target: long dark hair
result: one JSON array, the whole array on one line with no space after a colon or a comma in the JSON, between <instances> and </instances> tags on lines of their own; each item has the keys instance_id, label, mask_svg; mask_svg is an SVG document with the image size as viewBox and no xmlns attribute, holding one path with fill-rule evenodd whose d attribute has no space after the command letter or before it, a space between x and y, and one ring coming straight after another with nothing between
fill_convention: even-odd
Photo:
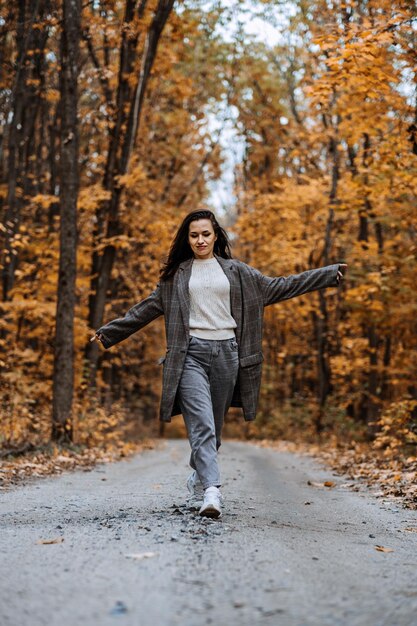
<instances>
[{"instance_id":1,"label":"long dark hair","mask_svg":"<svg viewBox=\"0 0 417 626\"><path fill-rule=\"evenodd\" d=\"M160 272L160 276L161 280L168 280L174 276L180 263L193 257L193 253L188 241L189 229L190 223L195 220L205 219L209 219L212 225L217 238L214 245L214 251L217 255L227 259L232 258L229 240L227 233L219 224L214 214L208 210L196 210L187 215L179 227L171 245L168 256Z\"/></svg>"}]
</instances>

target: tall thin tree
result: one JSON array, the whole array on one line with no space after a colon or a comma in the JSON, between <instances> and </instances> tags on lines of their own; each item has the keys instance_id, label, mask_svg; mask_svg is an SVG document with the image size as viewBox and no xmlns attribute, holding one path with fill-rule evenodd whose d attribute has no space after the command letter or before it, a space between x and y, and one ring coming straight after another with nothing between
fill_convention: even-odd
<instances>
[{"instance_id":1,"label":"tall thin tree","mask_svg":"<svg viewBox=\"0 0 417 626\"><path fill-rule=\"evenodd\" d=\"M77 235L77 201L79 186L79 177L78 162L79 146L77 112L78 108L77 95L77 86L79 47L81 28L81 0L63 0L63 13L61 43L61 68L60 81L61 103L60 192L60 251L55 343L55 352L53 386L53 438L60 441L72 439L72 407L74 380L73 349L76 265Z\"/></svg>"}]
</instances>

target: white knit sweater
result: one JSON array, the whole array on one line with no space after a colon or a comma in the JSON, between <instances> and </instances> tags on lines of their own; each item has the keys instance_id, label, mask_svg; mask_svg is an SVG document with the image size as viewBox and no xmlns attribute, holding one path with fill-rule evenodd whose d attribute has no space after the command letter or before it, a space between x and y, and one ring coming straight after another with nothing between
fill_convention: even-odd
<instances>
[{"instance_id":1,"label":"white knit sweater","mask_svg":"<svg viewBox=\"0 0 417 626\"><path fill-rule=\"evenodd\" d=\"M205 260L194 259L189 285L190 301L190 335L204 339L219 340L233 338L235 334L236 323L231 315L230 298L230 284L217 259L215 257Z\"/></svg>"}]
</instances>

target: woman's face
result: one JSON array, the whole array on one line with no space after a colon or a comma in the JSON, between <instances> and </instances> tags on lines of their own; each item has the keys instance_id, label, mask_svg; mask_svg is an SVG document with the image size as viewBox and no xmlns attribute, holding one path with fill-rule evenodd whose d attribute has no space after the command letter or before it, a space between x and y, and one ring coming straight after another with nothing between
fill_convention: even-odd
<instances>
[{"instance_id":1,"label":"woman's face","mask_svg":"<svg viewBox=\"0 0 417 626\"><path fill-rule=\"evenodd\" d=\"M214 231L211 221L208 219L200 219L190 222L188 240L195 258L200 259L208 259L213 257L214 244L217 238Z\"/></svg>"}]
</instances>

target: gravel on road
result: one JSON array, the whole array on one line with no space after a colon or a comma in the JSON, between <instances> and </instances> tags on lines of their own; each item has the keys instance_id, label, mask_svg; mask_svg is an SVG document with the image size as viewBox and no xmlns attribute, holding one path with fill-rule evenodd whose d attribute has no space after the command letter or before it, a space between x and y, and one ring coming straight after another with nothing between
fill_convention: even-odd
<instances>
[{"instance_id":1,"label":"gravel on road","mask_svg":"<svg viewBox=\"0 0 417 626\"><path fill-rule=\"evenodd\" d=\"M223 517L217 520L199 518L195 502L187 501L188 441L171 440L154 449L120 462L31 482L0 494L0 626L168 626L233 625L328 626L417 626L417 512L400 508L398 503L377 498L367 488L353 493L343 476L335 476L311 458L239 442L224 442L220 455L225 503Z\"/></svg>"}]
</instances>

